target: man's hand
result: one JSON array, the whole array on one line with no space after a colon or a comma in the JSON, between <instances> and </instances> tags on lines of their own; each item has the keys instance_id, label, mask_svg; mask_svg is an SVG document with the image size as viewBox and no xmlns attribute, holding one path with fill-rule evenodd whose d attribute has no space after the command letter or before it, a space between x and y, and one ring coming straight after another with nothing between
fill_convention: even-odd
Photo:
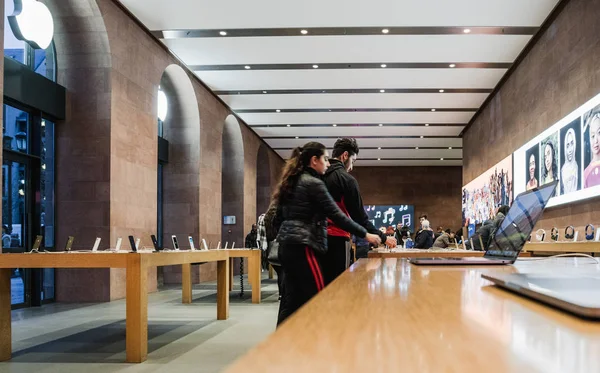
<instances>
[{"instance_id":1,"label":"man's hand","mask_svg":"<svg viewBox=\"0 0 600 373\"><path fill-rule=\"evenodd\" d=\"M385 244L387 247L391 248L395 248L397 246L397 242L395 238L393 237L387 237Z\"/></svg>"}]
</instances>

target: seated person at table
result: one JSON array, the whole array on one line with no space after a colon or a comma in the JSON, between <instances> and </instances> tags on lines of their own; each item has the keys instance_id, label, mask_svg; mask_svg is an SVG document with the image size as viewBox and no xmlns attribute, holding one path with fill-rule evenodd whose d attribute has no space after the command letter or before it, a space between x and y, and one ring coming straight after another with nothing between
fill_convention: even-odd
<instances>
[{"instance_id":1,"label":"seated person at table","mask_svg":"<svg viewBox=\"0 0 600 373\"><path fill-rule=\"evenodd\" d=\"M483 251L487 249L493 236L502 223L510 207L506 205L503 205L498 208L496 216L492 219L485 221L480 228L478 228L476 232L476 236L481 238L481 240L477 239L473 239L473 250ZM471 249L469 241L467 244L467 249ZM481 243L483 243L484 247L481 247Z\"/></svg>"},{"instance_id":2,"label":"seated person at table","mask_svg":"<svg viewBox=\"0 0 600 373\"><path fill-rule=\"evenodd\" d=\"M408 226L403 226L400 224L398 224L397 227L395 234L395 237L397 241L398 246L403 247L410 236L410 231Z\"/></svg>"},{"instance_id":3,"label":"seated person at table","mask_svg":"<svg viewBox=\"0 0 600 373\"><path fill-rule=\"evenodd\" d=\"M436 231L434 237L436 239L443 235L444 234L444 230L442 226L439 226Z\"/></svg>"},{"instance_id":4,"label":"seated person at table","mask_svg":"<svg viewBox=\"0 0 600 373\"><path fill-rule=\"evenodd\" d=\"M450 229L446 229L435 241L433 245L434 248L448 248L450 245L450 240L454 238L454 234Z\"/></svg>"},{"instance_id":5,"label":"seated person at table","mask_svg":"<svg viewBox=\"0 0 600 373\"><path fill-rule=\"evenodd\" d=\"M433 233L430 228L428 220L425 219L421 221L421 230L416 234L414 248L423 249L430 249L433 245Z\"/></svg>"}]
</instances>

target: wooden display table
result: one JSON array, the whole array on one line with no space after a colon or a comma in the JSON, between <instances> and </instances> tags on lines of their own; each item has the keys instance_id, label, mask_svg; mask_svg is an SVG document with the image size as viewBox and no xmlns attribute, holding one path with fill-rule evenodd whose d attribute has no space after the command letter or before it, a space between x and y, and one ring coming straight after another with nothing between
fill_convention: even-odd
<instances>
[{"instance_id":1,"label":"wooden display table","mask_svg":"<svg viewBox=\"0 0 600 373\"><path fill-rule=\"evenodd\" d=\"M261 265L262 251L258 249L225 249L219 251L226 251L230 259L229 272L229 291L233 291L233 276L234 278L233 258L248 258L248 280L252 288L252 303L257 304L261 303Z\"/></svg>"},{"instance_id":2,"label":"wooden display table","mask_svg":"<svg viewBox=\"0 0 600 373\"><path fill-rule=\"evenodd\" d=\"M529 242L525 245L524 250L531 252L558 252L556 253L564 252L599 253L600 251L600 242L594 241L584 241L576 242L561 241L557 242Z\"/></svg>"},{"instance_id":3,"label":"wooden display table","mask_svg":"<svg viewBox=\"0 0 600 373\"><path fill-rule=\"evenodd\" d=\"M20 268L126 268L126 362L139 363L147 360L148 342L148 298L147 283L148 267L182 264L182 303L192 303L191 264L199 262L217 262L217 320L224 320L228 318L229 311L228 276L229 266L228 253L224 250L201 251L140 252L136 253L122 252L93 252L81 253L73 252L6 254L0 254L0 361L10 360L12 351L11 330L11 269Z\"/></svg>"},{"instance_id":4,"label":"wooden display table","mask_svg":"<svg viewBox=\"0 0 600 373\"><path fill-rule=\"evenodd\" d=\"M460 372L464 373L527 372L600 372L600 360L595 352L600 349L600 323L584 320L493 286L481 277L481 273L498 272L512 273L517 272L575 273L600 276L600 268L588 259L557 258L546 260L520 259L514 265L498 266L417 266L400 259L361 259L280 326L270 337L233 364L226 373L365 372Z\"/></svg>"}]
</instances>

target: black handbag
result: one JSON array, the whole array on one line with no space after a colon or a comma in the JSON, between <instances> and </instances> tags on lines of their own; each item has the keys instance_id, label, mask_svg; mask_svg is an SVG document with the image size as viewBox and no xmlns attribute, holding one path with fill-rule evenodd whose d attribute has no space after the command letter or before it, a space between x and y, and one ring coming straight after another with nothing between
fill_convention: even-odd
<instances>
[{"instance_id":1,"label":"black handbag","mask_svg":"<svg viewBox=\"0 0 600 373\"><path fill-rule=\"evenodd\" d=\"M281 266L279 259L278 252L279 254L279 243L277 240L273 240L267 244L267 259L269 263L273 266Z\"/></svg>"}]
</instances>

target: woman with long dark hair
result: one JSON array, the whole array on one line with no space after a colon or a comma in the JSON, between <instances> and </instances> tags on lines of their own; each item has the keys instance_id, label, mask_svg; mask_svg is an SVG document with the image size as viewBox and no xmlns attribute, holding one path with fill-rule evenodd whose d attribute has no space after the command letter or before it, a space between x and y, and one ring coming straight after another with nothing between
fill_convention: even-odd
<instances>
[{"instance_id":1,"label":"woman with long dark hair","mask_svg":"<svg viewBox=\"0 0 600 373\"><path fill-rule=\"evenodd\" d=\"M278 205L278 219L281 223L277 237L279 245L279 257L284 273L284 292L280 305L278 320L278 325L325 287L320 263L320 256L327 251L327 217L344 230L377 246L382 242L378 235L369 234L364 228L353 221L342 212L332 198L320 176L324 174L329 165L327 149L322 143L311 142L295 149L286 164L279 184L274 193L272 202Z\"/></svg>"},{"instance_id":2,"label":"woman with long dark hair","mask_svg":"<svg viewBox=\"0 0 600 373\"><path fill-rule=\"evenodd\" d=\"M554 181L558 176L558 168L557 164L556 153L554 145L552 141L547 141L544 147L544 164L543 173L542 184L546 184Z\"/></svg>"}]
</instances>

